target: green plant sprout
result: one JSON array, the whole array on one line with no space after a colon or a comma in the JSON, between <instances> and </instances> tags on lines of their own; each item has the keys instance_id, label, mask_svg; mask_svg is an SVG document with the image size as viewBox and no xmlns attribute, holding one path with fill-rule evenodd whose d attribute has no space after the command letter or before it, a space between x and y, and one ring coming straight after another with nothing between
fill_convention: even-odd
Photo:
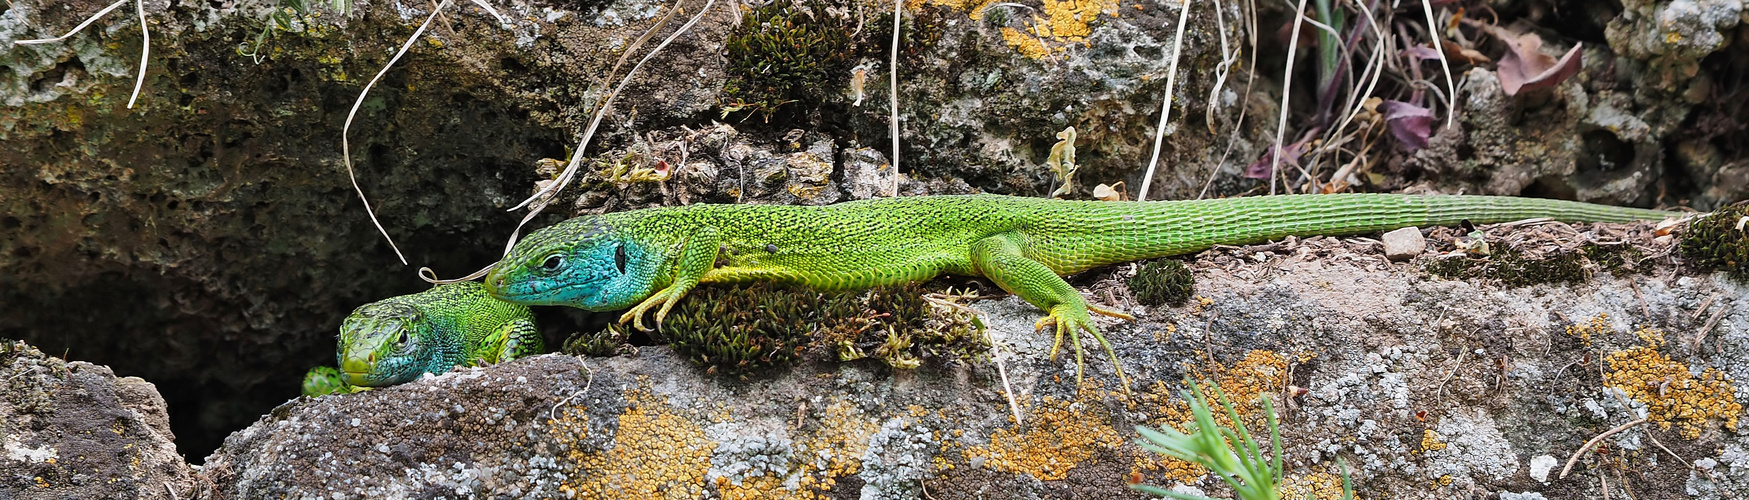
<instances>
[{"instance_id":1,"label":"green plant sprout","mask_svg":"<svg viewBox=\"0 0 1749 500\"><path fill-rule=\"evenodd\" d=\"M1233 488L1238 498L1245 500L1277 500L1281 498L1278 487L1283 478L1282 465L1283 451L1278 422L1269 396L1262 396L1262 405L1270 435L1272 453L1266 459L1259 444L1242 422L1237 412L1216 383L1208 383L1235 428L1222 427L1215 422L1209 401L1199 385L1188 379L1185 383L1192 389L1181 392L1193 411L1195 429L1189 435L1165 425L1157 430L1138 425L1137 430L1144 438L1137 443L1145 449L1206 467ZM1146 493L1181 500L1214 500L1208 497L1177 492L1151 485L1131 484L1130 488ZM1352 500L1354 496L1345 463L1339 461L1343 470L1343 500Z\"/></svg>"}]
</instances>

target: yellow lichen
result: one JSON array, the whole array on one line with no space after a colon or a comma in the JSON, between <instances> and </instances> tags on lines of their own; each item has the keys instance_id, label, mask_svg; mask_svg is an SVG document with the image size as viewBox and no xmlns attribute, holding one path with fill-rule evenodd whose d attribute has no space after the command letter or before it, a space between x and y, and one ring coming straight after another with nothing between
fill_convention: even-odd
<instances>
[{"instance_id":1,"label":"yellow lichen","mask_svg":"<svg viewBox=\"0 0 1749 500\"><path fill-rule=\"evenodd\" d=\"M618 426L612 446L599 452L585 452L579 442L588 436L588 416L582 412L567 408L562 416L549 422L550 433L561 440L574 443L564 457L569 480L558 488L565 494L585 498L666 498L683 499L698 498L704 494L704 480L716 443L706 440L701 428L689 419L676 414L661 397L651 395L641 390L627 392L628 409L618 417Z\"/></svg>"},{"instance_id":2,"label":"yellow lichen","mask_svg":"<svg viewBox=\"0 0 1749 500\"><path fill-rule=\"evenodd\" d=\"M1672 360L1657 349L1664 345L1663 332L1657 329L1643 328L1634 333L1648 345L1610 353L1606 357L1609 369L1604 375L1605 384L1621 391L1634 400L1647 405L1649 420L1666 430L1675 425L1686 439L1697 439L1703 427L1710 419L1720 418L1728 429L1736 430L1742 405L1735 400L1734 391L1727 376L1712 368L1706 368L1698 377L1692 374L1686 364Z\"/></svg>"},{"instance_id":3,"label":"yellow lichen","mask_svg":"<svg viewBox=\"0 0 1749 500\"><path fill-rule=\"evenodd\" d=\"M1334 500L1342 498L1343 492L1341 476L1325 471L1305 475L1285 477L1277 488L1280 498L1297 500L1309 498L1315 498L1319 500Z\"/></svg>"},{"instance_id":4,"label":"yellow lichen","mask_svg":"<svg viewBox=\"0 0 1749 500\"><path fill-rule=\"evenodd\" d=\"M1026 57L1034 59L1041 59L1047 56L1050 52L1039 39L1023 33L1013 28L1003 27L1002 34L1005 42Z\"/></svg>"},{"instance_id":5,"label":"yellow lichen","mask_svg":"<svg viewBox=\"0 0 1749 500\"><path fill-rule=\"evenodd\" d=\"M993 433L987 446L967 448L964 453L967 458L984 458L988 467L1004 472L1029 474L1040 480L1059 480L1065 478L1069 471L1101 450L1115 450L1125 442L1110 424L1108 416L1095 412L1093 408L1100 408L1096 401L1060 401L1046 396L1037 410L1030 412L1024 428L1002 429Z\"/></svg>"},{"instance_id":6,"label":"yellow lichen","mask_svg":"<svg viewBox=\"0 0 1749 500\"><path fill-rule=\"evenodd\" d=\"M1426 429L1423 434L1423 438L1421 442L1421 449L1424 451L1434 451L1446 449L1447 443L1443 442L1440 435L1432 429Z\"/></svg>"},{"instance_id":7,"label":"yellow lichen","mask_svg":"<svg viewBox=\"0 0 1749 500\"><path fill-rule=\"evenodd\" d=\"M1269 351L1254 350L1230 367L1221 366L1217 361L1213 365L1190 370L1199 378L1212 377L1217 382L1243 423L1253 432L1266 432L1267 417L1262 410L1260 397L1265 394L1277 394L1286 382L1288 359L1281 354ZM1143 398L1154 402L1160 417L1150 420L1150 425L1169 426L1182 432L1191 431L1194 416L1187 402L1173 397L1177 391L1157 381ZM1154 455L1135 465L1137 470L1163 471L1167 480L1182 483L1189 483L1206 474L1206 469L1198 465L1168 457ZM1212 415L1219 425L1231 428L1233 423L1226 413L1217 409ZM1213 399L1212 386L1199 382L1201 389ZM1278 406L1280 396L1272 396Z\"/></svg>"},{"instance_id":8,"label":"yellow lichen","mask_svg":"<svg viewBox=\"0 0 1749 500\"><path fill-rule=\"evenodd\" d=\"M1613 327L1608 320L1608 313L1600 313L1583 325L1579 324L1567 326L1565 330L1569 336L1577 336L1584 346L1591 346L1592 334L1605 335L1613 331Z\"/></svg>"}]
</instances>

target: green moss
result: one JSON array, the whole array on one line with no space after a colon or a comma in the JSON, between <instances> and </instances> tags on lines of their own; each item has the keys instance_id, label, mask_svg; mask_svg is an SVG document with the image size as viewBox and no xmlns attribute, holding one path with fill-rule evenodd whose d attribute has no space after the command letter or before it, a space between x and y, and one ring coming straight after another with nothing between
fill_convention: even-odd
<instances>
[{"instance_id":1,"label":"green moss","mask_svg":"<svg viewBox=\"0 0 1749 500\"><path fill-rule=\"evenodd\" d=\"M725 41L728 81L723 92L727 96L724 114L743 111L763 115L766 122L781 108L792 103L806 109L814 109L832 91L847 88L850 59L854 46L848 35L855 29L838 16L827 12L826 4L819 0L800 2L778 0L752 11Z\"/></svg>"},{"instance_id":2,"label":"green moss","mask_svg":"<svg viewBox=\"0 0 1749 500\"><path fill-rule=\"evenodd\" d=\"M1521 287L1541 283L1576 282L1585 280L1588 276L1585 265L1585 253L1581 251L1566 252L1539 259L1528 258L1518 251L1505 248L1484 259L1475 259L1464 257L1432 260L1424 268L1425 272L1450 279L1484 278L1496 280L1509 287Z\"/></svg>"},{"instance_id":3,"label":"green moss","mask_svg":"<svg viewBox=\"0 0 1749 500\"><path fill-rule=\"evenodd\" d=\"M1588 260L1617 277L1622 277L1636 273L1648 273L1651 267L1640 264L1645 257L1644 252L1628 244L1622 243L1610 245L1588 244L1583 247L1583 254Z\"/></svg>"},{"instance_id":4,"label":"green moss","mask_svg":"<svg viewBox=\"0 0 1749 500\"><path fill-rule=\"evenodd\" d=\"M1128 279L1128 284L1141 304L1149 306L1156 306L1168 304L1179 304L1191 297L1195 284L1194 274L1179 260L1171 259L1157 259L1148 262L1141 267L1135 276Z\"/></svg>"},{"instance_id":5,"label":"green moss","mask_svg":"<svg viewBox=\"0 0 1749 500\"><path fill-rule=\"evenodd\" d=\"M877 288L857 292L825 293L762 283L746 286L724 287L706 286L694 290L667 316L661 332L677 352L714 373L719 372L743 378L762 369L795 361L812 346L833 354L840 361L874 357L895 368L914 368L929 356L968 359L987 349L970 315L957 310L943 311L921 298L925 290L915 284Z\"/></svg>"},{"instance_id":6,"label":"green moss","mask_svg":"<svg viewBox=\"0 0 1749 500\"><path fill-rule=\"evenodd\" d=\"M573 333L563 344L562 351L566 354L576 356L607 357L615 356L630 348L626 341L629 337L628 332L623 325L615 324L610 324L605 330L591 334L582 332Z\"/></svg>"},{"instance_id":7,"label":"green moss","mask_svg":"<svg viewBox=\"0 0 1749 500\"><path fill-rule=\"evenodd\" d=\"M1681 253L1688 262L1703 269L1725 272L1737 280L1749 282L1749 225L1742 222L1749 214L1749 204L1740 203L1716 211L1710 215L1691 221L1681 237L1680 246Z\"/></svg>"}]
</instances>

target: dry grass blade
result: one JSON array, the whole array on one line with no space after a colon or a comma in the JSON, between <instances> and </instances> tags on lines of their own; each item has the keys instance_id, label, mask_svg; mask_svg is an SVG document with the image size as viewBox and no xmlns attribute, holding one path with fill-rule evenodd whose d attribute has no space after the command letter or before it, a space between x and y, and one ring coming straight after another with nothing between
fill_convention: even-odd
<instances>
[{"instance_id":1,"label":"dry grass blade","mask_svg":"<svg viewBox=\"0 0 1749 500\"><path fill-rule=\"evenodd\" d=\"M1256 74L1256 42L1257 24L1256 7L1254 1L1248 1L1248 10L1247 37L1250 46L1249 57L1246 67L1251 69L1247 73L1247 79L1245 89L1241 96L1248 96L1253 86ZM1229 140L1220 159L1215 164L1198 195L1197 200L1205 197L1214 180L1239 141L1235 140ZM1235 122L1233 129L1229 136L1234 137L1238 136L1247 115L1247 105L1241 103L1239 107L1239 117Z\"/></svg>"},{"instance_id":2,"label":"dry grass blade","mask_svg":"<svg viewBox=\"0 0 1749 500\"><path fill-rule=\"evenodd\" d=\"M509 21L495 9L483 0L472 0L472 2L488 12L491 15L502 25L510 25Z\"/></svg>"},{"instance_id":3,"label":"dry grass blade","mask_svg":"<svg viewBox=\"0 0 1749 500\"><path fill-rule=\"evenodd\" d=\"M894 0L893 21L893 32L889 67L890 93L890 131L892 138L892 154L891 163L893 170L893 184L890 196L897 197L901 180L899 168L900 164L900 129L897 84L897 60L900 37L900 28L902 12L903 0Z\"/></svg>"},{"instance_id":4,"label":"dry grass blade","mask_svg":"<svg viewBox=\"0 0 1749 500\"><path fill-rule=\"evenodd\" d=\"M1236 58L1237 53L1233 52L1227 39L1227 28L1224 22L1223 7L1219 0L1212 0L1211 4L1217 23L1217 32L1221 45L1222 56L1221 61L1217 63L1215 83L1211 87L1205 114L1205 121L1211 135L1217 133L1214 116L1218 106L1220 93L1224 88L1231 66L1237 62Z\"/></svg>"},{"instance_id":5,"label":"dry grass blade","mask_svg":"<svg viewBox=\"0 0 1749 500\"><path fill-rule=\"evenodd\" d=\"M1168 69L1166 88L1164 92L1160 119L1157 127L1152 156L1137 194L1137 201L1145 201L1151 185L1151 181L1154 174L1163 144L1163 140L1169 120L1169 113L1173 95L1177 66L1182 54L1182 44L1191 4L1191 0L1184 0L1181 6L1180 16L1176 30L1173 53ZM1215 16L1220 17L1218 11Z\"/></svg>"},{"instance_id":6,"label":"dry grass blade","mask_svg":"<svg viewBox=\"0 0 1749 500\"><path fill-rule=\"evenodd\" d=\"M572 157L556 180L509 210L515 211L538 201L541 202L531 212L530 217L541 211L546 202L567 186L580 167L582 154L609 108L643 63L648 60L675 37L694 24L709 8L714 0L710 1L700 13L646 55L623 77L619 85L603 98ZM666 24L671 17L681 11L680 4L683 0L677 0L673 7L636 41L619 59L608 74L612 75L631 53ZM510 241L513 246L515 239L514 234Z\"/></svg>"},{"instance_id":7,"label":"dry grass blade","mask_svg":"<svg viewBox=\"0 0 1749 500\"><path fill-rule=\"evenodd\" d=\"M1282 153L1285 149L1282 144L1289 110L1288 106L1291 93L1285 90L1291 89L1294 61L1290 54L1296 53L1302 22L1306 20L1304 13L1306 0L1300 0L1295 12L1295 19L1289 40L1288 57L1284 71L1282 100L1277 132L1274 139L1271 166L1269 170L1270 186L1269 195L1277 194L1277 180Z\"/></svg>"},{"instance_id":8,"label":"dry grass blade","mask_svg":"<svg viewBox=\"0 0 1749 500\"><path fill-rule=\"evenodd\" d=\"M118 0L91 16L64 35L58 37L45 39L18 40L13 43L16 45L26 45L41 44L61 41L76 34L97 20L126 3L129 0Z\"/></svg>"},{"instance_id":9,"label":"dry grass blade","mask_svg":"<svg viewBox=\"0 0 1749 500\"><path fill-rule=\"evenodd\" d=\"M141 26L143 42L140 67L136 79L136 83L127 105L129 109L133 107L142 88L148 62L150 41L149 28L144 15L143 1L136 0L136 8ZM29 45L42 44L62 41L78 33L102 17L125 4L128 0L118 0L86 19L67 33L58 37L43 39L17 40L13 45Z\"/></svg>"},{"instance_id":10,"label":"dry grass blade","mask_svg":"<svg viewBox=\"0 0 1749 500\"><path fill-rule=\"evenodd\" d=\"M1456 112L1456 98L1457 94L1448 59L1443 51L1437 51L1442 69L1450 91L1448 96L1447 119L1447 127L1452 126ZM1423 8L1426 18L1429 38L1437 44L1440 39L1439 29L1431 5L1431 0L1423 0Z\"/></svg>"},{"instance_id":11,"label":"dry grass blade","mask_svg":"<svg viewBox=\"0 0 1749 500\"><path fill-rule=\"evenodd\" d=\"M714 4L715 0L708 0L698 13L649 52L632 67L597 109L566 168L552 184L510 210L516 210L539 200L518 224L506 244L504 254L508 254L518 240L521 229L547 206L547 202L569 183L580 169L583 152L617 97L644 65L675 39L688 31L706 15ZM423 271L421 277L433 283L446 283L469 280L483 276L491 269L490 265L462 278L443 280L427 277ZM679 11L678 1L673 10Z\"/></svg>"},{"instance_id":12,"label":"dry grass blade","mask_svg":"<svg viewBox=\"0 0 1749 500\"><path fill-rule=\"evenodd\" d=\"M397 52L364 87L350 110L344 123L342 136L343 160L351 183L364 205L373 224L389 243L403 265L407 265L407 260L381 224L362 189L358 183L349 153L349 130L355 116L371 89L380 79L409 49L412 44L421 36L443 9L449 5L451 0L444 0L434 8L427 18L406 41Z\"/></svg>"},{"instance_id":13,"label":"dry grass blade","mask_svg":"<svg viewBox=\"0 0 1749 500\"><path fill-rule=\"evenodd\" d=\"M142 49L141 60L135 86L128 102L127 106L130 110L134 105L141 90L147 69L150 42L149 29L147 24L143 7L143 0L135 0L136 8L141 26L142 34Z\"/></svg>"}]
</instances>

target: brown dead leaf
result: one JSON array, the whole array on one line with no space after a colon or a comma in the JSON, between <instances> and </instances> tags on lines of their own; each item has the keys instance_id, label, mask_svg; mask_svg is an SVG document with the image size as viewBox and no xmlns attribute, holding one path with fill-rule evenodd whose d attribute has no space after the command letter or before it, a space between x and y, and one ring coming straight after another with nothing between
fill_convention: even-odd
<instances>
[{"instance_id":1,"label":"brown dead leaf","mask_svg":"<svg viewBox=\"0 0 1749 500\"><path fill-rule=\"evenodd\" d=\"M1463 47L1457 43L1447 40L1441 40L1442 44L1442 48L1447 58L1456 61L1462 61L1474 66L1491 62L1491 59L1476 50Z\"/></svg>"},{"instance_id":2,"label":"brown dead leaf","mask_svg":"<svg viewBox=\"0 0 1749 500\"><path fill-rule=\"evenodd\" d=\"M1577 73L1582 67L1582 43L1578 43L1558 60L1541 52L1542 39L1534 33L1525 33L1512 38L1503 38L1510 47L1496 68L1506 95L1516 95L1521 92L1553 87Z\"/></svg>"},{"instance_id":3,"label":"brown dead leaf","mask_svg":"<svg viewBox=\"0 0 1749 500\"><path fill-rule=\"evenodd\" d=\"M1114 185L1101 184L1097 185L1093 191L1094 197L1100 200L1107 201L1122 201L1126 198L1121 190L1124 184L1121 180Z\"/></svg>"}]
</instances>

